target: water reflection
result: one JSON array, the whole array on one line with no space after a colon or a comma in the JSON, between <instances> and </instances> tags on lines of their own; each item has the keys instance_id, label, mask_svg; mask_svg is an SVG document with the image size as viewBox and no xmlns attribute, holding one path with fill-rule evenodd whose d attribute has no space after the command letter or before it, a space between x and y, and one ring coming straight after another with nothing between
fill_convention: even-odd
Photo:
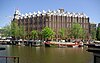
<instances>
[{"instance_id":1,"label":"water reflection","mask_svg":"<svg viewBox=\"0 0 100 63\"><path fill-rule=\"evenodd\" d=\"M34 47L20 46L10 46L5 48L7 49L4 51L0 51L0 57L1 55L4 56L19 56L20 58L20 63L90 63L92 57L91 53L87 52L86 49L86 48L81 49L83 48L52 48L38 47Z\"/></svg>"}]
</instances>

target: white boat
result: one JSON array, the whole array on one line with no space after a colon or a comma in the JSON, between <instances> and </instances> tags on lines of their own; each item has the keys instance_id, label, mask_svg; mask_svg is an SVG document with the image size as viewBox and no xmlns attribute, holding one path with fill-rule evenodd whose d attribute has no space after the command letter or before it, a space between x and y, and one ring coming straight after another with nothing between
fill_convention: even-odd
<instances>
[{"instance_id":1,"label":"white boat","mask_svg":"<svg viewBox=\"0 0 100 63\"><path fill-rule=\"evenodd\" d=\"M74 47L79 47L79 43L75 42L76 43L70 42L50 42L51 45L58 45L58 47L71 47L76 48Z\"/></svg>"},{"instance_id":2,"label":"white boat","mask_svg":"<svg viewBox=\"0 0 100 63\"><path fill-rule=\"evenodd\" d=\"M100 46L100 41L95 41L94 44L95 42L95 46Z\"/></svg>"}]
</instances>

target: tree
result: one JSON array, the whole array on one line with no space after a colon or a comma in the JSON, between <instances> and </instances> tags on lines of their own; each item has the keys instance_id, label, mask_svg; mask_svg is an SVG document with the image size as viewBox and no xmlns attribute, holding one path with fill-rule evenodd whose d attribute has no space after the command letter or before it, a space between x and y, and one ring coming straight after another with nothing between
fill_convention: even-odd
<instances>
[{"instance_id":1,"label":"tree","mask_svg":"<svg viewBox=\"0 0 100 63\"><path fill-rule=\"evenodd\" d=\"M3 35L1 36L10 37L11 35L11 31L10 33L11 29L10 25L6 25L8 26L4 26L2 29L3 31Z\"/></svg>"},{"instance_id":2,"label":"tree","mask_svg":"<svg viewBox=\"0 0 100 63\"><path fill-rule=\"evenodd\" d=\"M91 30L91 37L92 39L96 39L96 30Z\"/></svg>"},{"instance_id":3,"label":"tree","mask_svg":"<svg viewBox=\"0 0 100 63\"><path fill-rule=\"evenodd\" d=\"M27 34L24 29L24 27L25 26L21 25L19 27L19 34L20 38L24 39Z\"/></svg>"},{"instance_id":4,"label":"tree","mask_svg":"<svg viewBox=\"0 0 100 63\"><path fill-rule=\"evenodd\" d=\"M98 41L99 39L100 41L100 27L97 27L96 37Z\"/></svg>"},{"instance_id":5,"label":"tree","mask_svg":"<svg viewBox=\"0 0 100 63\"><path fill-rule=\"evenodd\" d=\"M31 35L32 33L31 38L35 38L33 39L38 38L38 32L36 30L32 30Z\"/></svg>"},{"instance_id":6,"label":"tree","mask_svg":"<svg viewBox=\"0 0 100 63\"><path fill-rule=\"evenodd\" d=\"M81 24L75 23L73 24L72 25L71 32L71 36L73 36L75 38L84 38L85 36L85 31L83 29L80 25Z\"/></svg>"},{"instance_id":7,"label":"tree","mask_svg":"<svg viewBox=\"0 0 100 63\"><path fill-rule=\"evenodd\" d=\"M15 22L17 21L15 21L11 23L11 35L15 37L16 38L21 38L26 36L26 31L25 33L24 26L23 25L19 25Z\"/></svg>"},{"instance_id":8,"label":"tree","mask_svg":"<svg viewBox=\"0 0 100 63\"><path fill-rule=\"evenodd\" d=\"M66 35L65 32L66 34L66 29L63 28L59 30L59 33L62 39L64 39Z\"/></svg>"},{"instance_id":9,"label":"tree","mask_svg":"<svg viewBox=\"0 0 100 63\"><path fill-rule=\"evenodd\" d=\"M45 27L42 31L41 33L42 33L43 38L47 39L52 37L54 35L54 31L50 28L49 27Z\"/></svg>"},{"instance_id":10,"label":"tree","mask_svg":"<svg viewBox=\"0 0 100 63\"><path fill-rule=\"evenodd\" d=\"M11 36L15 38L18 38L20 36L19 33L19 28L18 24L14 21L12 22L11 23Z\"/></svg>"},{"instance_id":11,"label":"tree","mask_svg":"<svg viewBox=\"0 0 100 63\"><path fill-rule=\"evenodd\" d=\"M3 28L4 30L4 35L7 37L12 36L14 38L23 38L21 37L25 36L26 32L25 33L23 25L18 26L18 24L14 21L9 25L8 25Z\"/></svg>"}]
</instances>

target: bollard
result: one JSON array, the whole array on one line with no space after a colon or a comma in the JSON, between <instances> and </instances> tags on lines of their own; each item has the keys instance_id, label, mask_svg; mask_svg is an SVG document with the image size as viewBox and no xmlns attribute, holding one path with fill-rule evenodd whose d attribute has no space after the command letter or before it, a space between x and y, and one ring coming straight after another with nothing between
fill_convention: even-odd
<instances>
[{"instance_id":1,"label":"bollard","mask_svg":"<svg viewBox=\"0 0 100 63\"><path fill-rule=\"evenodd\" d=\"M14 57L14 63L16 62L15 59L16 61L16 57Z\"/></svg>"},{"instance_id":2,"label":"bollard","mask_svg":"<svg viewBox=\"0 0 100 63\"><path fill-rule=\"evenodd\" d=\"M6 63L7 63L7 56L6 58Z\"/></svg>"},{"instance_id":3,"label":"bollard","mask_svg":"<svg viewBox=\"0 0 100 63\"><path fill-rule=\"evenodd\" d=\"M19 63L19 57L17 57L18 59L18 63Z\"/></svg>"}]
</instances>

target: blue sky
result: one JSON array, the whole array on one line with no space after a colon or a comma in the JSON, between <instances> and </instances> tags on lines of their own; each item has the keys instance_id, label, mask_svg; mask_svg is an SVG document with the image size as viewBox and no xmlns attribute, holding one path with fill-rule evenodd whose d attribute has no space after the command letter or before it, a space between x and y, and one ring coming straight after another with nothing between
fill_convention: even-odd
<instances>
[{"instance_id":1,"label":"blue sky","mask_svg":"<svg viewBox=\"0 0 100 63\"><path fill-rule=\"evenodd\" d=\"M24 14L26 13L33 12L35 11L36 13L39 9L39 11L51 9L49 10L55 10L60 8L64 8L66 10L64 11L75 12L82 12L86 14L86 15L90 17L90 23L91 21L96 23L100 23L100 6L99 8L100 4L100 0L0 0L0 27L2 27L8 24L9 23L10 23L11 18L8 16L13 16L15 9L19 9L20 12Z\"/></svg>"}]
</instances>

